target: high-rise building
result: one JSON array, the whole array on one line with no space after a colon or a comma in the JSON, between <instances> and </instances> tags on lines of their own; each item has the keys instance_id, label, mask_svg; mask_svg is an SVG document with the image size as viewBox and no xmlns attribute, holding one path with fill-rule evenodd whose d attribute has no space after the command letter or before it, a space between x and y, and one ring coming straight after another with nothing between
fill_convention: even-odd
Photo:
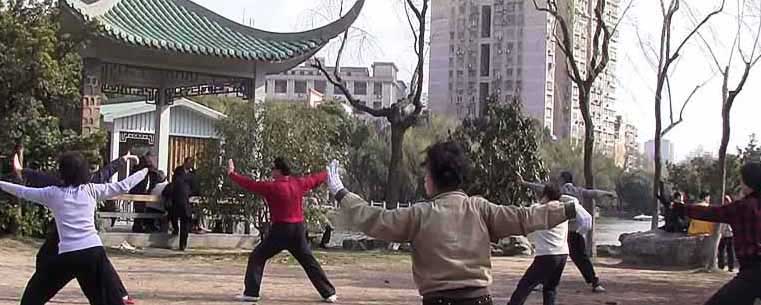
<instances>
[{"instance_id":1,"label":"high-rise building","mask_svg":"<svg viewBox=\"0 0 761 305\"><path fill-rule=\"evenodd\" d=\"M501 100L520 98L525 111L560 138L570 137L576 144L584 139L584 124L578 105L578 88L570 80L565 56L555 42L555 20L549 14L536 10L531 1L519 0L437 0L432 5L430 81L429 88L431 111L461 118L480 116L485 99L491 95L500 96ZM613 36L610 46L610 60L606 69L598 76L591 94L590 111L595 124L596 148L612 157L616 144L615 79L614 75L617 60L616 47L618 35ZM559 0L559 11L564 14L575 14L564 19L572 21L570 32L575 57L582 74L586 75L586 67L593 52L592 40L595 23L593 11L596 0ZM610 27L618 21L619 0L606 0L605 18Z\"/></svg>"},{"instance_id":2,"label":"high-rise building","mask_svg":"<svg viewBox=\"0 0 761 305\"><path fill-rule=\"evenodd\" d=\"M673 163L675 160L675 155L674 144L670 140L666 139L661 139L661 145L660 150L661 154L661 158L664 164L669 163ZM645 148L646 156L651 160L653 160L655 155L655 140L650 140L645 143Z\"/></svg>"},{"instance_id":3,"label":"high-rise building","mask_svg":"<svg viewBox=\"0 0 761 305\"><path fill-rule=\"evenodd\" d=\"M531 3L524 0L438 0L432 3L430 82L429 87L429 106L432 112L446 114L459 118L476 117L482 114L484 103L489 96L496 95L503 101L518 98L522 101L525 111L539 121L549 130L553 130L554 101L555 53L554 38L551 34L552 20L546 13L536 11Z\"/></svg>"},{"instance_id":4,"label":"high-rise building","mask_svg":"<svg viewBox=\"0 0 761 305\"><path fill-rule=\"evenodd\" d=\"M372 64L372 75L367 67L340 67L340 74L344 81L348 90L358 99L365 103L368 107L379 108L388 107L406 94L407 88L403 81L396 80L398 70L394 63L376 62ZM338 100L345 99L343 94L338 87L332 86L325 78L319 70L311 66L311 60L304 64L284 72L267 76L266 87L266 98L271 100L306 102L311 89L323 94L324 100L333 99ZM325 67L329 73L333 73L335 67ZM322 63L326 61L320 59Z\"/></svg>"},{"instance_id":5,"label":"high-rise building","mask_svg":"<svg viewBox=\"0 0 761 305\"><path fill-rule=\"evenodd\" d=\"M597 77L590 93L590 114L594 124L595 148L600 151L610 156L614 155L616 143L616 124L617 114L615 109L616 97L616 78L618 31L611 38L609 46L609 60L606 67ZM563 59L558 59L558 66L556 70L556 80L557 91L554 133L563 138L570 137L573 143L582 143L585 137L585 124L579 106L579 89L570 79L569 74L571 69L562 52L558 50L559 56ZM594 53L593 39L597 23L593 13L597 0L581 0L579 1L558 1L560 7L559 11L565 15L565 20L573 20L572 27L569 31L571 35L571 42L574 52L575 61L582 77L586 77L588 65ZM606 25L611 28L619 21L619 0L606 0L604 16ZM572 11L574 16L566 16ZM574 5L573 9L567 6Z\"/></svg>"},{"instance_id":6,"label":"high-rise building","mask_svg":"<svg viewBox=\"0 0 761 305\"><path fill-rule=\"evenodd\" d=\"M636 168L640 166L642 162L641 158L640 145L638 135L638 130L636 126L625 121L622 116L618 115L616 120L615 131L616 129L614 161L615 161L616 165L625 169Z\"/></svg>"}]
</instances>

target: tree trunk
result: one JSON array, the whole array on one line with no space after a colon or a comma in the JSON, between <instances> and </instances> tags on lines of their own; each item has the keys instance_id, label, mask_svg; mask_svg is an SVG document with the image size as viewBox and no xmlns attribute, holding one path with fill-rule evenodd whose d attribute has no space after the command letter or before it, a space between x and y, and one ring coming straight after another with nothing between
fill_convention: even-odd
<instances>
[{"instance_id":1,"label":"tree trunk","mask_svg":"<svg viewBox=\"0 0 761 305\"><path fill-rule=\"evenodd\" d=\"M594 189L594 173L592 165L593 158L595 137L594 130L594 123L591 116L589 108L589 104L591 84L583 88L579 88L579 98L581 102L580 109L585 125L584 152L584 157L583 164L584 170L585 188L590 189ZM595 234L596 218L595 220L596 204L594 199L579 198L582 202L584 206L592 216L592 226L587 235L586 242L588 251L591 257L596 257Z\"/></svg>"},{"instance_id":2,"label":"tree trunk","mask_svg":"<svg viewBox=\"0 0 761 305\"><path fill-rule=\"evenodd\" d=\"M401 179L403 160L403 142L406 129L402 127L392 124L391 129L391 159L389 164L386 190L385 197L386 205L388 209L394 209L397 207L399 200L401 185Z\"/></svg>"},{"instance_id":3,"label":"tree trunk","mask_svg":"<svg viewBox=\"0 0 761 305\"><path fill-rule=\"evenodd\" d=\"M730 123L730 114L729 103L727 100L727 90L725 86L723 93L724 97L722 101L722 136L720 145L717 165L720 174L716 177L718 184L718 188L712 195L712 203L721 205L723 202L723 198L726 193L726 160L731 128ZM717 223L715 226L704 251L706 260L704 266L706 271L714 271L718 270L717 263L718 245L720 241L720 229L723 224ZM725 83L726 85L726 76Z\"/></svg>"}]
</instances>

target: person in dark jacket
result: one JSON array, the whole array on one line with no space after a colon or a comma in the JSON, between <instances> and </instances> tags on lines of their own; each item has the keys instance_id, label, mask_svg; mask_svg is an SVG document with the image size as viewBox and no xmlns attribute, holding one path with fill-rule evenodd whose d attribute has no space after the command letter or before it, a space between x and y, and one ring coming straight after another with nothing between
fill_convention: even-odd
<instances>
[{"instance_id":1,"label":"person in dark jacket","mask_svg":"<svg viewBox=\"0 0 761 305\"><path fill-rule=\"evenodd\" d=\"M148 174L144 180L130 190L130 194L146 195L150 194L157 184L164 182L166 179L166 175L156 167L156 162L150 151L143 156L137 165L133 167L132 172L136 172L144 168L148 168ZM155 219L136 219L133 223L132 231L136 233L146 233L155 232L160 230L160 225ZM139 213L147 213L146 203L144 202L133 202L134 212Z\"/></svg>"},{"instance_id":2,"label":"person in dark jacket","mask_svg":"<svg viewBox=\"0 0 761 305\"><path fill-rule=\"evenodd\" d=\"M183 164L175 169L172 181L171 197L172 205L171 221L173 229L173 235L179 234L180 239L179 244L179 250L183 252L186 248L191 225L192 209L189 199L194 192L195 178L193 171L193 158L186 158Z\"/></svg>"},{"instance_id":3,"label":"person in dark jacket","mask_svg":"<svg viewBox=\"0 0 761 305\"><path fill-rule=\"evenodd\" d=\"M60 240L54 218L48 223L45 239L36 256L36 268L39 269L57 256L59 251L58 246ZM41 188L51 186L59 186L63 184L60 178L40 171L24 168L19 161L14 163L14 170L17 176L22 177L28 187ZM113 175L119 171L119 169L127 165L128 160L136 163L140 161L136 156L128 154L112 161L92 174L90 178L90 183L107 183ZM134 304L118 274L110 262L101 270L102 278L112 282L108 287L115 287L115 291L109 291L108 293L121 299L125 305L129 305Z\"/></svg>"}]
</instances>

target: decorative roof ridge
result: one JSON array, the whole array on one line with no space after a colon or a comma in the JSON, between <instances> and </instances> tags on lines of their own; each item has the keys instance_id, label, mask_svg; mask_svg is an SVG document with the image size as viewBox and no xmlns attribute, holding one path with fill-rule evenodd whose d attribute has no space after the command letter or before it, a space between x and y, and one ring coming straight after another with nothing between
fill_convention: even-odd
<instances>
[{"instance_id":1,"label":"decorative roof ridge","mask_svg":"<svg viewBox=\"0 0 761 305\"><path fill-rule=\"evenodd\" d=\"M364 5L365 0L357 0L349 11L339 19L321 27L301 32L275 32L263 30L247 26L226 18L190 0L172 0L186 8L217 22L221 25L229 27L231 29L252 35L265 39L271 38L291 40L313 39L317 37L327 40L331 39L346 31L356 20L359 16Z\"/></svg>"}]
</instances>

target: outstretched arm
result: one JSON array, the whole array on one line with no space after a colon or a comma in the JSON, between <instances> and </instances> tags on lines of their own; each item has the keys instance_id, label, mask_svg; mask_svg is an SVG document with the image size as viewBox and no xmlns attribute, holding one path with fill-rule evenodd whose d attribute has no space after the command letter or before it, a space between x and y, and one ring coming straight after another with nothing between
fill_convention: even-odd
<instances>
[{"instance_id":1,"label":"outstretched arm","mask_svg":"<svg viewBox=\"0 0 761 305\"><path fill-rule=\"evenodd\" d=\"M596 189L588 189L576 187L580 190L580 194L585 198L595 199L608 198L613 198L617 197L616 193L613 192Z\"/></svg>"},{"instance_id":2,"label":"outstretched arm","mask_svg":"<svg viewBox=\"0 0 761 305\"><path fill-rule=\"evenodd\" d=\"M501 238L513 235L525 235L534 231L541 230L546 230L566 221L577 217L577 207L571 202L553 202L541 205L536 205L529 207L521 207L497 205L480 198L480 207L490 233L493 238Z\"/></svg>"},{"instance_id":3,"label":"outstretched arm","mask_svg":"<svg viewBox=\"0 0 761 305\"><path fill-rule=\"evenodd\" d=\"M328 175L326 171L322 171L317 173L302 177L299 178L299 182L303 188L309 190L313 189L317 187L326 181Z\"/></svg>"},{"instance_id":4,"label":"outstretched arm","mask_svg":"<svg viewBox=\"0 0 761 305\"><path fill-rule=\"evenodd\" d=\"M144 180L144 179L147 174L148 170L147 168L139 171L119 182L103 184L88 184L91 188L93 197L98 201L104 200L115 196L129 192L131 189Z\"/></svg>"},{"instance_id":5,"label":"outstretched arm","mask_svg":"<svg viewBox=\"0 0 761 305\"><path fill-rule=\"evenodd\" d=\"M341 210L344 214L349 215L352 224L359 230L369 236L389 241L401 242L410 241L418 230L418 226L419 208L414 206L410 208L390 210L370 206L366 201L359 196L350 192L345 189L343 189L336 194L336 198L340 204Z\"/></svg>"},{"instance_id":6,"label":"outstretched arm","mask_svg":"<svg viewBox=\"0 0 761 305\"><path fill-rule=\"evenodd\" d=\"M16 197L40 204L42 205L46 205L50 188L32 188L19 185L7 182L0 181L0 189Z\"/></svg>"},{"instance_id":7,"label":"outstretched arm","mask_svg":"<svg viewBox=\"0 0 761 305\"><path fill-rule=\"evenodd\" d=\"M92 183L106 183L112 176L118 172L120 168L126 166L128 160L134 162L133 164L138 164L140 159L136 156L129 154L126 155L112 161L98 171L93 174L90 181Z\"/></svg>"},{"instance_id":8,"label":"outstretched arm","mask_svg":"<svg viewBox=\"0 0 761 305\"><path fill-rule=\"evenodd\" d=\"M232 181L248 191L261 195L265 195L270 189L271 183L267 182L256 181L245 176L239 174L235 172L234 162L231 158L228 162L228 175Z\"/></svg>"}]
</instances>

